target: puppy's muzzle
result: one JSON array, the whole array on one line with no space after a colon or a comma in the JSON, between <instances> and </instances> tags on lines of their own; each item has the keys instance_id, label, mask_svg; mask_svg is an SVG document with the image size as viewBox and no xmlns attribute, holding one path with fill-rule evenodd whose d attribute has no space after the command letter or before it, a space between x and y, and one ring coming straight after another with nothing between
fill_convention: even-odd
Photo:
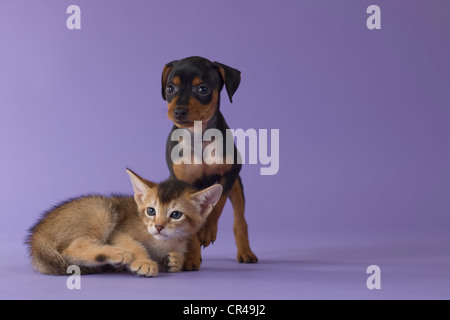
<instances>
[{"instance_id":1,"label":"puppy's muzzle","mask_svg":"<svg viewBox=\"0 0 450 320\"><path fill-rule=\"evenodd\" d=\"M175 119L179 121L182 121L186 119L188 114L188 109L184 107L178 107L174 109L173 114Z\"/></svg>"}]
</instances>

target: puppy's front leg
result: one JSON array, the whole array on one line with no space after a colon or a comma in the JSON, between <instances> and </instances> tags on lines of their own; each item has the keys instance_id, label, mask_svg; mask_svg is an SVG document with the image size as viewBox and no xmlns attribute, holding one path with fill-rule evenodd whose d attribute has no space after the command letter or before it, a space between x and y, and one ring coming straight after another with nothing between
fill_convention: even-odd
<instances>
[{"instance_id":1,"label":"puppy's front leg","mask_svg":"<svg viewBox=\"0 0 450 320\"><path fill-rule=\"evenodd\" d=\"M186 253L184 257L184 265L183 270L188 271L196 271L200 270L201 262L202 262L201 253L201 247L197 234L194 234L189 241L188 247L188 251Z\"/></svg>"},{"instance_id":2,"label":"puppy's front leg","mask_svg":"<svg viewBox=\"0 0 450 320\"><path fill-rule=\"evenodd\" d=\"M216 240L218 227L218 222L229 194L223 194L219 200L208 217L206 223L198 233L198 238L200 243L203 247L207 247Z\"/></svg>"}]
</instances>

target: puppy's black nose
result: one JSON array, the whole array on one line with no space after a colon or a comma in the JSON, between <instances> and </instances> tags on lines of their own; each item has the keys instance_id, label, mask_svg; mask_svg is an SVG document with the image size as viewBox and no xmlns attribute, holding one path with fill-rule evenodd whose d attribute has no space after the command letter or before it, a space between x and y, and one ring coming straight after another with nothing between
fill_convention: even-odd
<instances>
[{"instance_id":1,"label":"puppy's black nose","mask_svg":"<svg viewBox=\"0 0 450 320\"><path fill-rule=\"evenodd\" d=\"M177 107L174 111L174 117L178 120L183 120L187 117L188 111L188 109L184 108Z\"/></svg>"}]
</instances>

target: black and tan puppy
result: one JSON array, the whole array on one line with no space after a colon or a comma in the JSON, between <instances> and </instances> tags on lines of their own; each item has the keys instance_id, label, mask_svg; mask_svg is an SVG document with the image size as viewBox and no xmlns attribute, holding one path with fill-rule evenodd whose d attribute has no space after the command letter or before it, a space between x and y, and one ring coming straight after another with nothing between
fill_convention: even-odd
<instances>
[{"instance_id":1,"label":"black and tan puppy","mask_svg":"<svg viewBox=\"0 0 450 320\"><path fill-rule=\"evenodd\" d=\"M218 183L223 186L222 196L209 216L205 225L191 241L185 261L185 270L199 270L201 262L201 244L205 247L216 241L218 221L228 197L231 200L234 212L234 231L237 248L237 260L242 263L256 263L258 259L250 248L248 237L248 228L244 216L245 203L242 183L239 174L241 167L237 160L237 151L234 145L234 160L231 165L224 160L222 164L207 164L202 158L200 164L173 163L171 156L172 150L180 142L171 140L172 133L175 129L184 128L193 133L195 121L201 121L203 131L213 128L218 129L225 138L228 126L220 110L220 91L225 86L230 102L240 83L240 71L217 62L213 62L201 57L190 57L168 63L164 68L162 74L162 95L168 106L168 118L173 121L174 125L167 142L166 159L171 175L190 184L199 189ZM226 157L225 142L222 156ZM202 149L207 146L208 142L203 142ZM194 147L190 156L194 159Z\"/></svg>"}]
</instances>

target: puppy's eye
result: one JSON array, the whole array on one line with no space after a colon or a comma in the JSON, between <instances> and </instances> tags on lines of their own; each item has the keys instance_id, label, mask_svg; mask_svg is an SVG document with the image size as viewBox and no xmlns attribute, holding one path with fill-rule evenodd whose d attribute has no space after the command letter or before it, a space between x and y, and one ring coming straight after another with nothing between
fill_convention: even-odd
<instances>
[{"instance_id":1,"label":"puppy's eye","mask_svg":"<svg viewBox=\"0 0 450 320\"><path fill-rule=\"evenodd\" d=\"M166 93L168 94L172 94L176 92L177 88L172 84L168 84L166 88Z\"/></svg>"},{"instance_id":2,"label":"puppy's eye","mask_svg":"<svg viewBox=\"0 0 450 320\"><path fill-rule=\"evenodd\" d=\"M154 208L150 207L149 206L146 210L146 215L152 217L150 216L155 216L156 214L156 210Z\"/></svg>"},{"instance_id":3,"label":"puppy's eye","mask_svg":"<svg viewBox=\"0 0 450 320\"><path fill-rule=\"evenodd\" d=\"M175 211L171 213L170 217L173 219L177 220L181 218L183 214L184 213L177 211Z\"/></svg>"},{"instance_id":4,"label":"puppy's eye","mask_svg":"<svg viewBox=\"0 0 450 320\"><path fill-rule=\"evenodd\" d=\"M205 85L200 85L199 87L198 85L197 92L201 95L208 95L210 93L210 89Z\"/></svg>"}]
</instances>

